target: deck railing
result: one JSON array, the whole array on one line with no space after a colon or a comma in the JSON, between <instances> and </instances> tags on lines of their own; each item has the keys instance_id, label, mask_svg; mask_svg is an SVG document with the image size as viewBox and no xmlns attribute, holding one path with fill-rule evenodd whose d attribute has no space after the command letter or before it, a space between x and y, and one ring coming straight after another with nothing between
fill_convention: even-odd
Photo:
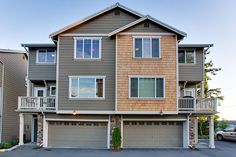
<instances>
[{"instance_id":1,"label":"deck railing","mask_svg":"<svg viewBox=\"0 0 236 157\"><path fill-rule=\"evenodd\" d=\"M18 110L37 111L55 111L55 97L18 97Z\"/></svg>"},{"instance_id":2,"label":"deck railing","mask_svg":"<svg viewBox=\"0 0 236 157\"><path fill-rule=\"evenodd\" d=\"M198 99L192 98L179 98L179 111L208 111L213 112L217 111L217 98L196 98Z\"/></svg>"}]
</instances>

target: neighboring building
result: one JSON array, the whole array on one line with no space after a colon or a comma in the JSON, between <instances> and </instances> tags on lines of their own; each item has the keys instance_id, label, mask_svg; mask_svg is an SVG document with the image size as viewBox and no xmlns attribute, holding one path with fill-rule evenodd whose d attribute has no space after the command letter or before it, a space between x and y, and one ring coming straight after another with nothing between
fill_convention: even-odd
<instances>
[{"instance_id":1,"label":"neighboring building","mask_svg":"<svg viewBox=\"0 0 236 157\"><path fill-rule=\"evenodd\" d=\"M17 109L18 97L18 96L22 96L26 94L25 77L26 79L27 73L27 56L26 52L22 51L5 49L0 49L0 142L16 140L18 139L19 127L19 115L15 110ZM30 132L30 126L26 120L25 125L25 138Z\"/></svg>"},{"instance_id":2,"label":"neighboring building","mask_svg":"<svg viewBox=\"0 0 236 157\"><path fill-rule=\"evenodd\" d=\"M33 121L32 126L32 140L45 147L70 147L93 148L110 148L112 129L120 126L122 135L122 147L127 148L186 147L197 144L197 117L203 115L210 117L210 138L209 147L214 149L214 133L213 120L217 103L215 98L204 99L204 51L212 46L211 44L203 44L179 45L187 34L149 16L144 16L139 13L117 3L112 6L64 28L50 35L50 37L55 44L21 44L29 50L28 79L28 97L19 97L20 129L20 144L23 144L23 122L25 114L32 114ZM197 85L201 85L200 96L197 92Z\"/></svg>"}]
</instances>

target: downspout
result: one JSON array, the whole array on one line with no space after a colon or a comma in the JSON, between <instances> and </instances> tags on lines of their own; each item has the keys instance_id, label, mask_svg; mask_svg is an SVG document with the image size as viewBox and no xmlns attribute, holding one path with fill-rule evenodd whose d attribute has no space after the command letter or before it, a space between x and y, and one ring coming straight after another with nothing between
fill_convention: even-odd
<instances>
[{"instance_id":1,"label":"downspout","mask_svg":"<svg viewBox=\"0 0 236 157\"><path fill-rule=\"evenodd\" d=\"M0 59L0 63L2 64L2 79L1 94L1 100L2 102L0 102L1 103L0 110L0 120L1 118L0 123L0 142L2 142L2 124L3 120L2 119L3 115L2 117L3 112L3 95L4 81L4 77L5 69L4 64Z\"/></svg>"},{"instance_id":2,"label":"downspout","mask_svg":"<svg viewBox=\"0 0 236 157\"><path fill-rule=\"evenodd\" d=\"M28 78L29 70L29 52L27 48L26 48L24 44L23 46L27 53L28 58L27 61L27 74L26 79L27 93L27 97L28 97L31 95L30 92L31 94L30 89L30 82Z\"/></svg>"}]
</instances>

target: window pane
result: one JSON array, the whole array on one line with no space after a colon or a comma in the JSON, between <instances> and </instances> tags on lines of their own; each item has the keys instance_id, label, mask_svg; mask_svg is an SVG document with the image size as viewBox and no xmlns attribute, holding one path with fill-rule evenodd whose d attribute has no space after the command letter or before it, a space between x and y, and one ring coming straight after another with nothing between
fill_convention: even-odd
<instances>
[{"instance_id":1,"label":"window pane","mask_svg":"<svg viewBox=\"0 0 236 157\"><path fill-rule=\"evenodd\" d=\"M164 97L164 82L163 78L156 78L156 97Z\"/></svg>"},{"instance_id":2,"label":"window pane","mask_svg":"<svg viewBox=\"0 0 236 157\"><path fill-rule=\"evenodd\" d=\"M38 62L42 62L45 63L46 61L46 50L39 50L38 53Z\"/></svg>"},{"instance_id":3,"label":"window pane","mask_svg":"<svg viewBox=\"0 0 236 157\"><path fill-rule=\"evenodd\" d=\"M136 38L135 41L135 57L142 57L142 39L140 38Z\"/></svg>"},{"instance_id":4,"label":"window pane","mask_svg":"<svg viewBox=\"0 0 236 157\"><path fill-rule=\"evenodd\" d=\"M78 97L78 78L71 78L71 97Z\"/></svg>"},{"instance_id":5,"label":"window pane","mask_svg":"<svg viewBox=\"0 0 236 157\"><path fill-rule=\"evenodd\" d=\"M150 43L151 39L149 38L143 38L143 45L144 49L142 50L144 50L143 55L144 58L151 58L152 57L151 50L150 46L151 42Z\"/></svg>"},{"instance_id":6,"label":"window pane","mask_svg":"<svg viewBox=\"0 0 236 157\"><path fill-rule=\"evenodd\" d=\"M91 58L99 58L99 40L94 40L92 41L93 43L93 51L92 49L93 53L92 55L94 56Z\"/></svg>"},{"instance_id":7,"label":"window pane","mask_svg":"<svg viewBox=\"0 0 236 157\"><path fill-rule=\"evenodd\" d=\"M180 50L178 54L178 59L179 63L185 63L185 52L182 50Z\"/></svg>"},{"instance_id":8,"label":"window pane","mask_svg":"<svg viewBox=\"0 0 236 157\"><path fill-rule=\"evenodd\" d=\"M54 63L55 59L55 51L53 50L47 50L47 62L50 63Z\"/></svg>"},{"instance_id":9,"label":"window pane","mask_svg":"<svg viewBox=\"0 0 236 157\"><path fill-rule=\"evenodd\" d=\"M51 87L51 95L56 95L56 87Z\"/></svg>"},{"instance_id":10,"label":"window pane","mask_svg":"<svg viewBox=\"0 0 236 157\"><path fill-rule=\"evenodd\" d=\"M139 81L139 97L155 97L155 79L153 78L140 78Z\"/></svg>"},{"instance_id":11,"label":"window pane","mask_svg":"<svg viewBox=\"0 0 236 157\"><path fill-rule=\"evenodd\" d=\"M78 40L75 42L77 42L76 46L77 44L76 51L76 58L83 58L83 40Z\"/></svg>"},{"instance_id":12,"label":"window pane","mask_svg":"<svg viewBox=\"0 0 236 157\"><path fill-rule=\"evenodd\" d=\"M84 58L91 58L91 40L89 39L85 39L84 42Z\"/></svg>"},{"instance_id":13,"label":"window pane","mask_svg":"<svg viewBox=\"0 0 236 157\"><path fill-rule=\"evenodd\" d=\"M79 78L79 97L82 98L94 98L95 96L95 78Z\"/></svg>"},{"instance_id":14,"label":"window pane","mask_svg":"<svg viewBox=\"0 0 236 157\"><path fill-rule=\"evenodd\" d=\"M131 88L130 92L131 90L130 96L133 97L138 97L138 78L131 78Z\"/></svg>"},{"instance_id":15,"label":"window pane","mask_svg":"<svg viewBox=\"0 0 236 157\"><path fill-rule=\"evenodd\" d=\"M103 79L96 79L97 88L96 91L96 96L99 97L103 97Z\"/></svg>"},{"instance_id":16,"label":"window pane","mask_svg":"<svg viewBox=\"0 0 236 157\"><path fill-rule=\"evenodd\" d=\"M194 52L192 51L187 51L186 54L186 63L194 63Z\"/></svg>"},{"instance_id":17,"label":"window pane","mask_svg":"<svg viewBox=\"0 0 236 157\"><path fill-rule=\"evenodd\" d=\"M159 57L159 39L156 38L157 39L153 38L155 39L152 39L152 57Z\"/></svg>"}]
</instances>

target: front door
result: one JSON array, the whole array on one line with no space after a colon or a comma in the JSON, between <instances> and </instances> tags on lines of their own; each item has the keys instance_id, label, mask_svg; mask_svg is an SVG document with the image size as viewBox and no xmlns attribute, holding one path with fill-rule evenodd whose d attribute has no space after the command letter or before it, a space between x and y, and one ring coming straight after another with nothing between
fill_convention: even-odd
<instances>
[{"instance_id":1,"label":"front door","mask_svg":"<svg viewBox=\"0 0 236 157\"><path fill-rule=\"evenodd\" d=\"M34 96L37 97L46 97L46 88L40 87L35 87L34 90Z\"/></svg>"}]
</instances>

